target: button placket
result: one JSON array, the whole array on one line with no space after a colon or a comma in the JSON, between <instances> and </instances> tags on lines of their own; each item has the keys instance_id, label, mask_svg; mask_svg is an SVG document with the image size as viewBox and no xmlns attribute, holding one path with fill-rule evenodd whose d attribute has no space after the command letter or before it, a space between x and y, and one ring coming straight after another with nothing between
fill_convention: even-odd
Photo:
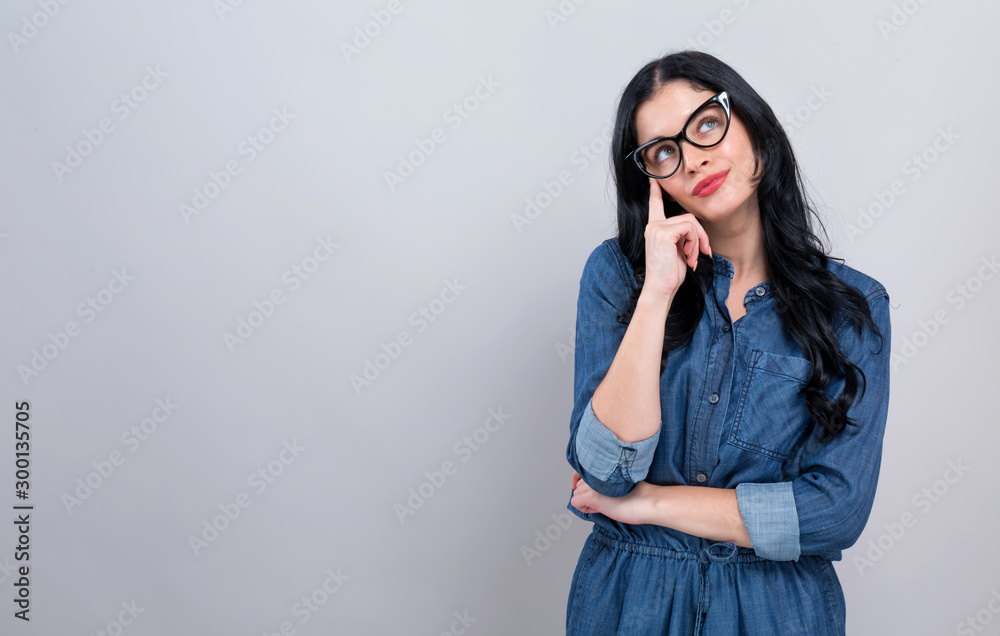
<instances>
[{"instance_id":1,"label":"button placket","mask_svg":"<svg viewBox=\"0 0 1000 636\"><path fill-rule=\"evenodd\" d=\"M704 485L709 479L708 474L709 470L704 469L711 464L706 455L717 447L708 440L716 439L716 431L724 424L725 412L710 408L705 419L707 429L698 440L693 441L694 446L693 459L689 475L693 475L693 481ZM707 376L712 384L723 382L726 376L726 371L731 365L731 360L733 349L732 338L716 337L711 339L711 346L712 352L708 358L714 366L708 370ZM721 331L727 333L736 331L728 321L720 307L715 315L722 319ZM718 405L721 401L721 394L717 391L711 391L707 399L710 405Z\"/></svg>"}]
</instances>

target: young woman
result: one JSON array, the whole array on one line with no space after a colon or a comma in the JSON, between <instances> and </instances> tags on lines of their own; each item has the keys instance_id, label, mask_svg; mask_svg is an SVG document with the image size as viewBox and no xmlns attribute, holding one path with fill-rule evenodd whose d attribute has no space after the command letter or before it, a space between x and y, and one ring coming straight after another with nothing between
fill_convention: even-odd
<instances>
[{"instance_id":1,"label":"young woman","mask_svg":"<svg viewBox=\"0 0 1000 636\"><path fill-rule=\"evenodd\" d=\"M731 67L705 52L684 51L650 62L627 84L618 107L611 153L617 191L618 237L604 241L589 255L580 281L575 352L575 397L566 456L574 470L569 510L594 524L573 574L567 609L567 635L832 635L845 633L845 598L832 562L857 541L868 519L876 489L889 396L889 296L883 284L826 254L810 226L810 206L789 140L770 107Z\"/></svg>"}]
</instances>

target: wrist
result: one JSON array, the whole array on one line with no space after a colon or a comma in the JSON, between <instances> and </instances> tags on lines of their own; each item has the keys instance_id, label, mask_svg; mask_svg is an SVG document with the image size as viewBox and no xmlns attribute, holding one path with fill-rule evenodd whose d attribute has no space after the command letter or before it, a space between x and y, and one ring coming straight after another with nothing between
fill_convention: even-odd
<instances>
[{"instance_id":1,"label":"wrist","mask_svg":"<svg viewBox=\"0 0 1000 636\"><path fill-rule=\"evenodd\" d=\"M659 486L643 481L636 486L639 491L639 513L642 518L642 523L657 525L665 525L662 523L665 518L664 509L664 502L665 486Z\"/></svg>"},{"instance_id":2,"label":"wrist","mask_svg":"<svg viewBox=\"0 0 1000 636\"><path fill-rule=\"evenodd\" d=\"M674 294L664 295L658 292L649 291L649 288L644 287L641 291L637 299L637 311L641 308L645 311L652 311L658 313L667 314L674 298Z\"/></svg>"}]
</instances>

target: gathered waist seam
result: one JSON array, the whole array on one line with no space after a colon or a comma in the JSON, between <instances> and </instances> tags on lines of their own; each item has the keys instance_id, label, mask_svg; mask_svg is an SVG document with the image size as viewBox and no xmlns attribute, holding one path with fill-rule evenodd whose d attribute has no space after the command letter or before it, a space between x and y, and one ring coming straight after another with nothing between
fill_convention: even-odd
<instances>
[{"instance_id":1,"label":"gathered waist seam","mask_svg":"<svg viewBox=\"0 0 1000 636\"><path fill-rule=\"evenodd\" d=\"M642 555L703 562L730 563L755 563L769 560L756 554L753 549L736 546L734 542L717 542L699 551L684 551L662 546L657 546L638 542L618 537L595 525L593 530L594 540L599 543L618 550Z\"/></svg>"}]
</instances>

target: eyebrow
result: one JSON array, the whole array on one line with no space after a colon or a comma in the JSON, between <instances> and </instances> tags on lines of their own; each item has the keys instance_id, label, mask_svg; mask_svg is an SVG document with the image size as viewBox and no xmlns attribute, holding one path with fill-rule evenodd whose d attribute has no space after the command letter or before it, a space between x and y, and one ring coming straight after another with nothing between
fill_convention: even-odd
<instances>
[{"instance_id":1,"label":"eyebrow","mask_svg":"<svg viewBox=\"0 0 1000 636\"><path fill-rule=\"evenodd\" d=\"M713 95L701 103L685 117L684 122L685 127L690 120L692 116L716 95ZM639 142L637 146L641 146L654 140L672 136L673 135L656 135L645 141ZM679 132L683 133L683 128Z\"/></svg>"}]
</instances>

